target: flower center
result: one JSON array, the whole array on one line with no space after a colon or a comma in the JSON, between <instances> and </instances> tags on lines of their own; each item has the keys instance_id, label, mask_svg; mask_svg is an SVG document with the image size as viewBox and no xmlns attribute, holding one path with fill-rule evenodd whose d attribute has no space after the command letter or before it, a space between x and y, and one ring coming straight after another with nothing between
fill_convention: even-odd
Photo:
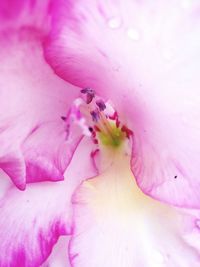
<instances>
[{"instance_id":1,"label":"flower center","mask_svg":"<svg viewBox=\"0 0 200 267\"><path fill-rule=\"evenodd\" d=\"M132 135L132 131L127 127L120 122L119 117L117 112L109 102L104 102L104 100L95 95L95 91L90 88L86 88L81 90L82 97L83 101L80 103L79 107L81 114L83 114L87 121L88 129L91 134L93 140L96 144L100 143L106 146L115 148L120 146L126 138L128 138Z\"/></svg>"}]
</instances>

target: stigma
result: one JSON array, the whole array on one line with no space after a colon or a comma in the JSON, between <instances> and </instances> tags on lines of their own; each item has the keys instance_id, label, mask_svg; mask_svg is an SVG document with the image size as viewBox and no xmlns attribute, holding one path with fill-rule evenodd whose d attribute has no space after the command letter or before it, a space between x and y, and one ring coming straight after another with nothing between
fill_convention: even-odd
<instances>
[{"instance_id":1,"label":"stigma","mask_svg":"<svg viewBox=\"0 0 200 267\"><path fill-rule=\"evenodd\" d=\"M118 112L115 110L110 102L105 102L102 98L98 97L93 89L89 88L85 88L81 90L81 98L78 102L79 104L79 108L80 112L85 119L88 130L92 139L95 144L100 144L109 147L116 148L120 147L127 138L129 139L133 133L126 125L122 124L119 118Z\"/></svg>"}]
</instances>

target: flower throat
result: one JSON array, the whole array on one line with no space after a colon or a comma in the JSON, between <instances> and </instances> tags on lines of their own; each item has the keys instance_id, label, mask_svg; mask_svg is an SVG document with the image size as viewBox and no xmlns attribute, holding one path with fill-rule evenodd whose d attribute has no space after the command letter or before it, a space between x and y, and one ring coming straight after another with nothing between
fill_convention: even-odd
<instances>
[{"instance_id":1,"label":"flower throat","mask_svg":"<svg viewBox=\"0 0 200 267\"><path fill-rule=\"evenodd\" d=\"M116 148L120 146L126 138L130 138L133 132L120 122L118 114L113 108L111 104L107 102L105 103L101 98L97 97L94 90L90 88L85 88L80 91L84 102L79 104L79 109L81 113L86 119L89 131L94 143L96 144L100 143L106 146Z\"/></svg>"}]
</instances>

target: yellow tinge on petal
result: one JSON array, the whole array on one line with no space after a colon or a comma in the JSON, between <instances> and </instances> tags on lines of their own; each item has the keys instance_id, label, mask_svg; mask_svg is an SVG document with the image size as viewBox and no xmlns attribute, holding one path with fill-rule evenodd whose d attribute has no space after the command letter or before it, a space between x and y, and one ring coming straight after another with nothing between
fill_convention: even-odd
<instances>
[{"instance_id":1,"label":"yellow tinge on petal","mask_svg":"<svg viewBox=\"0 0 200 267\"><path fill-rule=\"evenodd\" d=\"M89 180L85 182L85 186L88 186L94 190L96 196L93 200L94 210L98 213L102 209L103 214L107 210L122 218L125 214L129 216L133 216L136 217L137 215L141 216L146 214L150 214L156 211L157 212L165 213L165 217L168 216L172 216L170 208L166 205L155 200L148 196L143 193L137 185L136 181L131 171L130 166L130 157L125 148L124 141L123 145L116 150L109 147L101 146L101 153L103 153L103 162L110 162L110 166L99 176Z\"/></svg>"},{"instance_id":2,"label":"yellow tinge on petal","mask_svg":"<svg viewBox=\"0 0 200 267\"><path fill-rule=\"evenodd\" d=\"M87 266L124 267L136 267L140 266L157 267L172 267L176 266L185 267L192 266L199 267L198 258L195 249L188 245L185 238L191 227L191 217L186 214L184 210L177 209L164 203L162 203L144 194L137 185L136 181L130 169L130 155L129 150L130 144L125 140L117 149L109 146L100 145L101 161L103 171L99 175L84 182L77 191L76 196L76 243L79 249L79 255L76 259L77 262L84 262L85 258L87 259ZM193 264L188 266L188 262Z\"/></svg>"}]
</instances>

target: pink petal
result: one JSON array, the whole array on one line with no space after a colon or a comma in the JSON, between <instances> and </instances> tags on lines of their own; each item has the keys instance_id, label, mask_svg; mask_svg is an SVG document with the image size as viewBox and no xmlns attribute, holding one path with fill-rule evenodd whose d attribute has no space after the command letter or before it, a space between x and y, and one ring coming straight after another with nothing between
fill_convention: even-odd
<instances>
[{"instance_id":1,"label":"pink petal","mask_svg":"<svg viewBox=\"0 0 200 267\"><path fill-rule=\"evenodd\" d=\"M62 183L51 184L47 183L43 184L42 183L29 185L25 191L20 191L15 188L12 188L1 202L0 218L0 233L1 241L0 248L1 252L0 257L0 266L5 267L9 266L12 267L39 266L48 256L51 252L52 247L57 241L59 236L67 234L70 232L70 200L66 193L67 191L66 184Z\"/></svg>"},{"instance_id":2,"label":"pink petal","mask_svg":"<svg viewBox=\"0 0 200 267\"><path fill-rule=\"evenodd\" d=\"M112 101L123 119L134 131L134 144L132 164L132 169L139 185L144 192L156 198L179 206L196 207L200 206L199 186L200 182L199 156L200 150L199 133L200 102L199 85L199 50L200 38L199 3L186 1L140 1L109 1L105 4L100 1L61 1L59 5L55 5L52 10L54 18L52 25L53 29L46 45L46 57L58 75L76 85L93 87L100 94Z\"/></svg>"},{"instance_id":3,"label":"pink petal","mask_svg":"<svg viewBox=\"0 0 200 267\"><path fill-rule=\"evenodd\" d=\"M22 147L26 165L26 179L28 182L32 182L48 180L56 181L61 180L65 177L63 175L66 169L72 158L73 154L77 147L77 146L81 139L81 132L74 133L73 139L67 140L65 130L63 126L60 122L56 123L47 123L44 125L39 126L39 128L28 136L27 140L23 143Z\"/></svg>"},{"instance_id":4,"label":"pink petal","mask_svg":"<svg viewBox=\"0 0 200 267\"><path fill-rule=\"evenodd\" d=\"M71 233L72 221L72 216L71 197L75 190L82 180L95 175L95 171L91 162L90 157L91 144L87 140L83 140L80 144L66 173L66 180L56 183L42 183L28 184L25 191L21 191L13 187L9 189L0 202L0 252L0 267L38 267L45 261L50 254L54 245L61 235L68 235ZM64 247L67 255L67 241Z\"/></svg>"},{"instance_id":5,"label":"pink petal","mask_svg":"<svg viewBox=\"0 0 200 267\"><path fill-rule=\"evenodd\" d=\"M63 236L59 238L59 240L54 247L52 252L50 256L40 267L71 267L71 266L68 259L68 255L66 252L66 248L68 245L69 240L69 236Z\"/></svg>"},{"instance_id":6,"label":"pink petal","mask_svg":"<svg viewBox=\"0 0 200 267\"><path fill-rule=\"evenodd\" d=\"M189 214L186 210L177 209L157 201L143 194L137 186L129 168L129 161L119 158L101 175L88 180L81 185L74 196L74 219L73 236L70 245L69 252L72 266L85 267L109 267L113 266L118 267L162 267L187 267L191 266L198 267L200 260L199 249L194 242L199 240L199 229L196 224L196 220L195 215Z\"/></svg>"},{"instance_id":7,"label":"pink petal","mask_svg":"<svg viewBox=\"0 0 200 267\"><path fill-rule=\"evenodd\" d=\"M0 3L0 29L7 27L8 29L24 27L31 26L31 27L40 28L43 32L44 33L48 31L49 29L49 10L50 0L45 0L41 1L37 0L1 0Z\"/></svg>"},{"instance_id":8,"label":"pink petal","mask_svg":"<svg viewBox=\"0 0 200 267\"><path fill-rule=\"evenodd\" d=\"M0 53L1 60L0 83L0 104L1 108L0 113L0 167L10 176L13 181L20 189L24 189L26 181L51 180L59 180L63 179L63 174L70 161L74 151L81 137L81 132L76 132L74 136L71 140L67 140L66 123L60 118L66 115L71 104L79 91L75 88L54 75L52 71L43 59L40 36L36 30L26 28L18 31L13 31L9 32L5 35L2 33L0 37L1 42Z\"/></svg>"}]
</instances>

